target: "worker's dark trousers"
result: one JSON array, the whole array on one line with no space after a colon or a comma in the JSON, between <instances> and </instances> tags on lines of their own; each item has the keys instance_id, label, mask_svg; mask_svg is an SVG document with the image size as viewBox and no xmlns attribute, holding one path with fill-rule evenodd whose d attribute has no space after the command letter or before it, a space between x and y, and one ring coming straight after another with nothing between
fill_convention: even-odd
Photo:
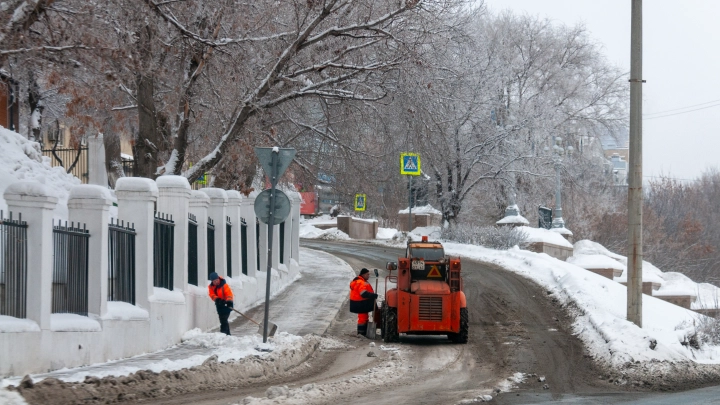
<instances>
[{"instance_id":1,"label":"worker's dark trousers","mask_svg":"<svg viewBox=\"0 0 720 405\"><path fill-rule=\"evenodd\" d=\"M226 314L218 314L220 322L220 331L221 333L225 333L226 335L230 335L230 330L228 320L230 314L228 313Z\"/></svg>"}]
</instances>

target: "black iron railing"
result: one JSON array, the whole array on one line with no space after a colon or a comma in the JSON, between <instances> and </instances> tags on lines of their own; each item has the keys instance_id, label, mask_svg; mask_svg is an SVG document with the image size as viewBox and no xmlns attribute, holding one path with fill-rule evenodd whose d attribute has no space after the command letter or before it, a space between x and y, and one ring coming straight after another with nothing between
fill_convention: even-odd
<instances>
[{"instance_id":1,"label":"black iron railing","mask_svg":"<svg viewBox=\"0 0 720 405\"><path fill-rule=\"evenodd\" d=\"M154 259L153 286L173 290L174 243L174 223L171 216L156 212L154 222L154 249L153 253Z\"/></svg>"},{"instance_id":2,"label":"black iron railing","mask_svg":"<svg viewBox=\"0 0 720 405\"><path fill-rule=\"evenodd\" d=\"M136 250L135 241L136 233L134 229L134 225L119 222L115 223L111 222L109 225L108 242L108 301L121 301L135 304L135 288Z\"/></svg>"},{"instance_id":3,"label":"black iron railing","mask_svg":"<svg viewBox=\"0 0 720 405\"><path fill-rule=\"evenodd\" d=\"M226 219L226 259L227 269L226 269L228 277L232 277L232 225L229 215Z\"/></svg>"},{"instance_id":4,"label":"black iron railing","mask_svg":"<svg viewBox=\"0 0 720 405\"><path fill-rule=\"evenodd\" d=\"M78 149L76 148L58 148L53 151L52 149L43 149L42 151L43 155L50 158L52 166L61 166L67 171L80 179L83 183L87 183L89 179L89 174L88 170L89 164L89 158L88 147L83 146Z\"/></svg>"},{"instance_id":5,"label":"black iron railing","mask_svg":"<svg viewBox=\"0 0 720 405\"><path fill-rule=\"evenodd\" d=\"M194 285L198 286L198 224L195 215L188 213L188 226L189 224L188 233L188 283Z\"/></svg>"},{"instance_id":6,"label":"black iron railing","mask_svg":"<svg viewBox=\"0 0 720 405\"><path fill-rule=\"evenodd\" d=\"M9 215L9 219L5 219L3 211L0 211L0 314L20 318L26 318L27 278L27 223L23 221L21 215L17 220L13 220L11 211Z\"/></svg>"},{"instance_id":7,"label":"black iron railing","mask_svg":"<svg viewBox=\"0 0 720 405\"><path fill-rule=\"evenodd\" d=\"M215 227L212 219L208 217L207 224L207 254L208 258L207 279L209 279L209 274L215 271Z\"/></svg>"},{"instance_id":8,"label":"black iron railing","mask_svg":"<svg viewBox=\"0 0 720 405\"><path fill-rule=\"evenodd\" d=\"M127 177L134 177L135 168L134 159L121 158L121 162L124 175Z\"/></svg>"},{"instance_id":9,"label":"black iron railing","mask_svg":"<svg viewBox=\"0 0 720 405\"><path fill-rule=\"evenodd\" d=\"M247 237L247 224L244 218L241 218L241 255L242 269L242 273L246 275L248 274L247 246L248 242Z\"/></svg>"},{"instance_id":10,"label":"black iron railing","mask_svg":"<svg viewBox=\"0 0 720 405\"><path fill-rule=\"evenodd\" d=\"M69 227L66 221L64 227L60 221L57 226L53 226L53 244L54 260L52 284L52 313L72 313L87 316L88 310L88 276L89 232L83 223L82 229L79 224L71 223Z\"/></svg>"}]
</instances>

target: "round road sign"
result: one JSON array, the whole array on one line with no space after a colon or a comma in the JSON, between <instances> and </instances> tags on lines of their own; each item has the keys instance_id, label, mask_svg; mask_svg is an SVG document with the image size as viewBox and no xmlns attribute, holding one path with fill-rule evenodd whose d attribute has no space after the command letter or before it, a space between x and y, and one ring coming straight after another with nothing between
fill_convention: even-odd
<instances>
[{"instance_id":1,"label":"round road sign","mask_svg":"<svg viewBox=\"0 0 720 405\"><path fill-rule=\"evenodd\" d=\"M268 189L261 192L255 199L254 208L255 213L261 222L269 225L270 215L270 200L273 189ZM274 220L272 225L277 225L283 222L288 216L290 212L290 201L287 195L282 191L275 189L275 199Z\"/></svg>"}]
</instances>

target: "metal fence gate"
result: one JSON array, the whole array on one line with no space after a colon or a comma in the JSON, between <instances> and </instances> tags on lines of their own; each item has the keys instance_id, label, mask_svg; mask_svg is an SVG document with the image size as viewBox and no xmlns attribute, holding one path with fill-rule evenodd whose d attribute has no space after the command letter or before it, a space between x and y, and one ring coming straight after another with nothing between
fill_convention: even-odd
<instances>
[{"instance_id":1,"label":"metal fence gate","mask_svg":"<svg viewBox=\"0 0 720 405\"><path fill-rule=\"evenodd\" d=\"M118 222L113 224L112 219L109 225L108 240L108 301L121 301L135 304L135 285L136 253L135 241L136 233L133 225Z\"/></svg>"},{"instance_id":2,"label":"metal fence gate","mask_svg":"<svg viewBox=\"0 0 720 405\"><path fill-rule=\"evenodd\" d=\"M173 290L174 244L174 223L171 216L156 212L154 222L154 248L153 255L154 261L153 284L156 287L161 287L169 290Z\"/></svg>"},{"instance_id":3,"label":"metal fence gate","mask_svg":"<svg viewBox=\"0 0 720 405\"><path fill-rule=\"evenodd\" d=\"M12 211L9 215L9 219L5 219L3 211L0 211L0 315L22 318L26 318L27 278L27 223L23 221L21 216L16 220L12 220Z\"/></svg>"},{"instance_id":4,"label":"metal fence gate","mask_svg":"<svg viewBox=\"0 0 720 405\"><path fill-rule=\"evenodd\" d=\"M208 261L207 276L206 280L209 280L209 274L215 271L215 227L212 219L208 217L207 228L207 251Z\"/></svg>"},{"instance_id":5,"label":"metal fence gate","mask_svg":"<svg viewBox=\"0 0 720 405\"><path fill-rule=\"evenodd\" d=\"M51 149L43 149L42 151L43 155L49 157L53 167L60 166L67 170L72 167L70 173L77 177L85 184L87 184L89 179L89 155L87 146L83 146L79 149L75 148L58 148L54 151Z\"/></svg>"},{"instance_id":6,"label":"metal fence gate","mask_svg":"<svg viewBox=\"0 0 720 405\"><path fill-rule=\"evenodd\" d=\"M58 226L53 226L53 244L54 260L52 284L52 313L72 313L87 316L88 312L88 261L89 231L85 229L85 224L81 229L79 222L76 227L74 223L62 225L59 220Z\"/></svg>"},{"instance_id":7,"label":"metal fence gate","mask_svg":"<svg viewBox=\"0 0 720 405\"><path fill-rule=\"evenodd\" d=\"M196 216L189 212L188 217L188 222L189 226L188 231L188 283L194 285L198 286L198 226Z\"/></svg>"},{"instance_id":8,"label":"metal fence gate","mask_svg":"<svg viewBox=\"0 0 720 405\"><path fill-rule=\"evenodd\" d=\"M247 246L248 241L247 240L247 224L244 218L241 218L241 255L242 269L242 273L246 275L248 274Z\"/></svg>"},{"instance_id":9,"label":"metal fence gate","mask_svg":"<svg viewBox=\"0 0 720 405\"><path fill-rule=\"evenodd\" d=\"M229 215L226 219L226 258L227 266L226 271L228 277L232 277L232 225Z\"/></svg>"}]
</instances>

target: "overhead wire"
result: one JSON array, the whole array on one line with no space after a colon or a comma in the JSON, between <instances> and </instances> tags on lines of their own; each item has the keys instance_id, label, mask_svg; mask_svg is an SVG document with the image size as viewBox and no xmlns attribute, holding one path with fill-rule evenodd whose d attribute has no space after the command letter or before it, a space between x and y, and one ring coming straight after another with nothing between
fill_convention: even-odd
<instances>
[{"instance_id":1,"label":"overhead wire","mask_svg":"<svg viewBox=\"0 0 720 405\"><path fill-rule=\"evenodd\" d=\"M651 113L643 114L643 120L648 120L661 118L684 114L720 106L720 99L710 101L693 105Z\"/></svg>"},{"instance_id":2,"label":"overhead wire","mask_svg":"<svg viewBox=\"0 0 720 405\"><path fill-rule=\"evenodd\" d=\"M652 113L645 113L642 115L656 115L668 113L695 107L702 106L713 103L720 102L720 99L716 99L718 100L714 100L697 104L683 107L676 108L668 110L660 111Z\"/></svg>"}]
</instances>

